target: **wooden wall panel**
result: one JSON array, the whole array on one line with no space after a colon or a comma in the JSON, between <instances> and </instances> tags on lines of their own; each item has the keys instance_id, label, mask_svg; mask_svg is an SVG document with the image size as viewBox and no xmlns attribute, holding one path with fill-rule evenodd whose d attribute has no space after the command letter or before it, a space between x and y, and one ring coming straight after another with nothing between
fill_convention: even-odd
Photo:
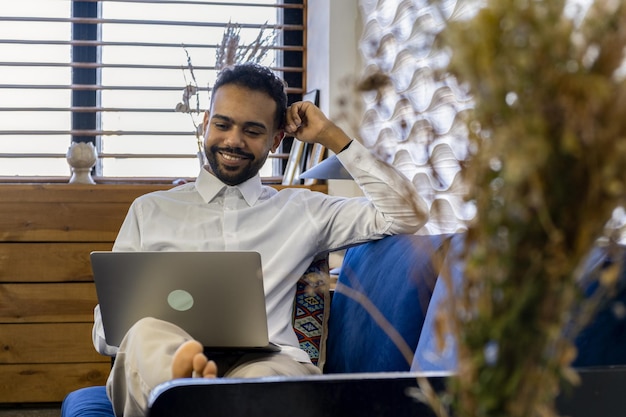
<instances>
[{"instance_id":1,"label":"wooden wall panel","mask_svg":"<svg viewBox=\"0 0 626 417\"><path fill-rule=\"evenodd\" d=\"M56 283L34 284L27 283L25 284L0 284L0 323L48 323L71 322L93 322L93 308L98 303L94 283Z\"/></svg>"},{"instance_id":2,"label":"wooden wall panel","mask_svg":"<svg viewBox=\"0 0 626 417\"><path fill-rule=\"evenodd\" d=\"M113 242L128 210L129 204L125 203L64 203L60 202L38 203L20 203L2 202L0 206L0 240L7 242L51 242L55 241L66 242Z\"/></svg>"},{"instance_id":3,"label":"wooden wall panel","mask_svg":"<svg viewBox=\"0 0 626 417\"><path fill-rule=\"evenodd\" d=\"M91 338L92 323L55 323L53 327L49 324L6 324L2 326L2 335L0 343L0 364L16 364L75 363L105 362L110 364L110 358L99 354L95 351Z\"/></svg>"},{"instance_id":4,"label":"wooden wall panel","mask_svg":"<svg viewBox=\"0 0 626 417\"><path fill-rule=\"evenodd\" d=\"M0 403L26 403L59 402L70 392L86 386L105 385L110 369L110 363L100 362L96 363L35 364L1 365L0 370Z\"/></svg>"},{"instance_id":5,"label":"wooden wall panel","mask_svg":"<svg viewBox=\"0 0 626 417\"><path fill-rule=\"evenodd\" d=\"M125 203L129 205L137 197L152 191L170 189L173 185L163 184L147 184L115 185L99 184L95 186L78 184L0 184L1 202L36 203L56 202L71 203Z\"/></svg>"},{"instance_id":6,"label":"wooden wall panel","mask_svg":"<svg viewBox=\"0 0 626 417\"><path fill-rule=\"evenodd\" d=\"M41 243L0 243L0 282L63 282L82 281L89 282L93 280L89 255L91 251L99 250L106 251L112 248L112 242L98 243L85 243L43 242Z\"/></svg>"}]
</instances>

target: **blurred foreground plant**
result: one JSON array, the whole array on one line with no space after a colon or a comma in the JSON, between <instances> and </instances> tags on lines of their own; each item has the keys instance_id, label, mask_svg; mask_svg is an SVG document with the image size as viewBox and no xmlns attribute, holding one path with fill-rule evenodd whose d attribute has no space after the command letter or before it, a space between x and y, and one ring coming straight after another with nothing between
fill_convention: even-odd
<instances>
[{"instance_id":1,"label":"blurred foreground plant","mask_svg":"<svg viewBox=\"0 0 626 417\"><path fill-rule=\"evenodd\" d=\"M476 103L467 120L472 155L462 174L469 190L469 198L477 207L477 217L469 226L463 259L465 266L463 286L455 291L454 308L441 311L458 344L458 375L450 386L456 416L546 417L555 415L554 402L562 382L577 383L577 373L570 368L576 353L570 336L562 331L573 319L573 310L581 303L577 281L581 263L601 234L614 209L624 202L626 179L626 72L623 66L626 43L626 5L620 0L593 0L587 13L564 0L485 0L473 18L453 21L442 33L442 48L448 48L452 57L447 70L467 89ZM606 272L602 280L610 285L617 275L615 268Z\"/></svg>"}]
</instances>

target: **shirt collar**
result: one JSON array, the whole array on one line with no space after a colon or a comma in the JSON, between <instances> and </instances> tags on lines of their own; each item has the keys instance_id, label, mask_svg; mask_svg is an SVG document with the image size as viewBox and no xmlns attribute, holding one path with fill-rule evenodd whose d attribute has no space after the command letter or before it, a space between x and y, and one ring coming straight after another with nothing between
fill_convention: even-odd
<instances>
[{"instance_id":1,"label":"shirt collar","mask_svg":"<svg viewBox=\"0 0 626 417\"><path fill-rule=\"evenodd\" d=\"M210 172L206 169L202 168L196 180L196 188L203 199L207 203L213 200L223 189L231 187L225 184ZM259 173L253 177L242 183L232 187L238 189L248 205L253 206L259 198L262 192L262 183Z\"/></svg>"}]
</instances>

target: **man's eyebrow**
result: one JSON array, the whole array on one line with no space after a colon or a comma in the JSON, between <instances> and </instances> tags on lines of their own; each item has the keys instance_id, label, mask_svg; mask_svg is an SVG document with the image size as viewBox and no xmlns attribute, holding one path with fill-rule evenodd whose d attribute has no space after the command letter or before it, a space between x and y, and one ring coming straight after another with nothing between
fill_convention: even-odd
<instances>
[{"instance_id":1,"label":"man's eyebrow","mask_svg":"<svg viewBox=\"0 0 626 417\"><path fill-rule=\"evenodd\" d=\"M260 128L264 130L268 130L264 123L252 121L248 121L243 123L244 127L256 127ZM215 114L210 118L213 119L219 119L226 122L233 124L236 122L231 118L227 116L219 114Z\"/></svg>"}]
</instances>

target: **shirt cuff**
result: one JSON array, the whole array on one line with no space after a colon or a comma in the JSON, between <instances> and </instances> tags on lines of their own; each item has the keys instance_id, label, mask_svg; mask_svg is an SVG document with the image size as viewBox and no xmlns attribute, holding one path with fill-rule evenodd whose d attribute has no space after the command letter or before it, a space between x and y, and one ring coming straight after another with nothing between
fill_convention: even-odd
<instances>
[{"instance_id":1,"label":"shirt cuff","mask_svg":"<svg viewBox=\"0 0 626 417\"><path fill-rule=\"evenodd\" d=\"M376 160L369 150L361 143L357 140L352 140L349 146L345 147L337 156L337 157L347 170L353 177L358 174L359 171L367 171L373 168Z\"/></svg>"},{"instance_id":2,"label":"shirt cuff","mask_svg":"<svg viewBox=\"0 0 626 417\"><path fill-rule=\"evenodd\" d=\"M339 152L340 153L349 148L353 141L354 140L350 140Z\"/></svg>"}]
</instances>

